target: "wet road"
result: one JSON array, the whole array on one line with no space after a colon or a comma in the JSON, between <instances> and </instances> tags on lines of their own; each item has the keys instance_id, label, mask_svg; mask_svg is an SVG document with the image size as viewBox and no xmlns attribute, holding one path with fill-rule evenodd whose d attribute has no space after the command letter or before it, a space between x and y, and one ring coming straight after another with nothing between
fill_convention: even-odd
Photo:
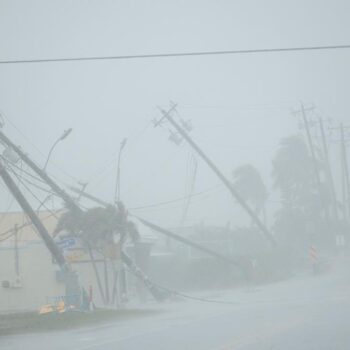
<instances>
[{"instance_id":1,"label":"wet road","mask_svg":"<svg viewBox=\"0 0 350 350\"><path fill-rule=\"evenodd\" d=\"M148 306L159 311L152 316L116 322L77 330L40 334L31 334L0 338L0 349L21 349L32 350L51 349L104 350L114 349L123 350L149 349L162 350L188 349L219 350L237 349L248 350L282 349L329 350L350 350L350 267L348 259L338 262L336 272L316 277L306 274L287 281L251 289L206 293L208 298L231 302L233 304L221 304L186 301L175 302L159 306Z\"/></svg>"}]
</instances>

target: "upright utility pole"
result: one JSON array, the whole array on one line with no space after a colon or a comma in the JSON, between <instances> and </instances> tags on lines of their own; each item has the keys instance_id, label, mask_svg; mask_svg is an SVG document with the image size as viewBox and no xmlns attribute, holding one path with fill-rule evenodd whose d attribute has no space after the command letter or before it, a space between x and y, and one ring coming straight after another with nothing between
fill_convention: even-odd
<instances>
[{"instance_id":1,"label":"upright utility pole","mask_svg":"<svg viewBox=\"0 0 350 350\"><path fill-rule=\"evenodd\" d=\"M324 209L325 217L328 227L329 225L329 213L328 208L323 196L323 191L322 184L320 176L318 163L317 161L315 149L314 144L312 140L309 121L306 114L306 110L307 110L304 106L302 102L301 105L301 109L298 111L294 112L294 114L299 113L301 113L302 118L303 122L306 132L308 147L311 154L312 163L314 171L314 176L316 185L320 198L320 200ZM314 108L308 108L308 110L312 110Z\"/></svg>"},{"instance_id":2,"label":"upright utility pole","mask_svg":"<svg viewBox=\"0 0 350 350\"><path fill-rule=\"evenodd\" d=\"M199 155L207 164L212 170L216 174L226 187L234 198L241 205L261 231L265 237L272 245L272 246L276 246L276 242L275 240L269 231L259 218L239 194L233 187L231 183L221 172L217 167L211 160L199 147L191 138L185 130L175 121L170 113L176 109L176 105L174 105L167 111L162 110L163 118L159 121L155 123L155 126L159 125L163 119L167 119L169 122L175 129L188 143Z\"/></svg>"},{"instance_id":3,"label":"upright utility pole","mask_svg":"<svg viewBox=\"0 0 350 350\"><path fill-rule=\"evenodd\" d=\"M15 224L14 231L14 241L15 259L15 269L16 277L18 278L20 274L19 265L19 260L18 243L18 235L19 229L18 231L18 226L19 225Z\"/></svg>"},{"instance_id":4,"label":"upright utility pole","mask_svg":"<svg viewBox=\"0 0 350 350\"><path fill-rule=\"evenodd\" d=\"M340 151L341 167L342 183L343 217L345 219L350 216L350 181L349 170L347 150L346 148L345 129L349 129L349 126L344 126L343 123L340 123L339 127L331 128L331 130L336 130L340 132Z\"/></svg>"},{"instance_id":5,"label":"upright utility pole","mask_svg":"<svg viewBox=\"0 0 350 350\"><path fill-rule=\"evenodd\" d=\"M341 142L341 152L343 168L344 184L344 191L345 195L344 202L344 207L347 208L347 213L350 217L350 188L349 169L347 155L346 145L345 140L345 134L344 127L343 123L340 124Z\"/></svg>"},{"instance_id":6,"label":"upright utility pole","mask_svg":"<svg viewBox=\"0 0 350 350\"><path fill-rule=\"evenodd\" d=\"M329 158L329 155L327 143L324 127L322 118L319 118L319 123L321 134L323 148L326 165L328 182L330 187L333 205L333 211L334 219L338 221L338 210L337 199L333 176Z\"/></svg>"}]
</instances>

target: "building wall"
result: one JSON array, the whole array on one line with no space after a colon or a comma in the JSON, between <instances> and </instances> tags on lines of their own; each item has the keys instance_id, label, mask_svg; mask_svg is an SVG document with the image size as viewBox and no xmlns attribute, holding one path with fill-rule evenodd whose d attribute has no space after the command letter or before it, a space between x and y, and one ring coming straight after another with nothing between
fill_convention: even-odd
<instances>
[{"instance_id":1,"label":"building wall","mask_svg":"<svg viewBox=\"0 0 350 350\"><path fill-rule=\"evenodd\" d=\"M1 236L1 233L5 232L16 224L21 225L27 220L21 213L0 214L0 312L31 310L36 310L46 303L47 299L51 300L55 297L65 295L65 289L64 284L57 278L58 266L52 262L51 254L35 231L32 226L27 226L19 231L17 236L18 246L18 258L19 274L21 282L20 285L15 285L16 277L15 260L15 241L14 236L8 237L8 234ZM88 291L90 286L92 286L94 302L97 306L103 305L102 299L100 295L95 273L91 263L75 263L71 266L78 274L80 285ZM40 216L49 232L53 232L57 219L51 216L46 212L40 212ZM104 289L105 287L105 271L103 262L97 262L96 265ZM107 274L110 290L112 286L114 276L112 267L109 261L107 265ZM4 287L7 283L7 280L10 284L10 288Z\"/></svg>"},{"instance_id":2,"label":"building wall","mask_svg":"<svg viewBox=\"0 0 350 350\"><path fill-rule=\"evenodd\" d=\"M55 272L58 269L52 264L50 254L43 244L39 242L33 242L25 245L21 245L18 250L19 259L19 269L21 282L20 285L8 288L0 287L0 311L29 310L37 309L46 302L46 296L60 295L64 293L64 289L63 285L57 282ZM10 285L14 284L16 279L15 264L15 250L10 247L2 247L0 250L0 280L2 284L6 281L10 281Z\"/></svg>"}]
</instances>

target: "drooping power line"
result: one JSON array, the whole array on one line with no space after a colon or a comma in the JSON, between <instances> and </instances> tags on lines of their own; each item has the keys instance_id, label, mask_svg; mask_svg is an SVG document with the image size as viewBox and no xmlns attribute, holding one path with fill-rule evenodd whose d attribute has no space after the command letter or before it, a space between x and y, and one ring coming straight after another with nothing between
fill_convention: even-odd
<instances>
[{"instance_id":1,"label":"drooping power line","mask_svg":"<svg viewBox=\"0 0 350 350\"><path fill-rule=\"evenodd\" d=\"M336 45L314 46L286 47L272 48L250 49L232 50L210 51L175 52L165 53L136 54L132 55L121 55L99 56L75 57L42 58L34 59L18 59L0 60L0 64L16 64L39 63L69 62L80 61L92 61L115 60L151 59L154 58L169 58L199 56L210 56L227 55L250 54L287 52L308 51L335 50L350 49L350 44L343 45Z\"/></svg>"}]
</instances>

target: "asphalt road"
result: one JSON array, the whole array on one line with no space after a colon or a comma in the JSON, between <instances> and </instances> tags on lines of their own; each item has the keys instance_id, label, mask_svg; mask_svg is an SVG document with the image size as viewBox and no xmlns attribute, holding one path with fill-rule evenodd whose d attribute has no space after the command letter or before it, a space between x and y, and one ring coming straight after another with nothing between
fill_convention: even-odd
<instances>
[{"instance_id":1,"label":"asphalt road","mask_svg":"<svg viewBox=\"0 0 350 350\"><path fill-rule=\"evenodd\" d=\"M204 293L207 298L230 302L233 304L223 304L207 303L187 300L158 305L146 306L156 312L150 316L120 321L83 329L41 334L30 334L4 337L0 338L0 349L53 350L59 349L96 350L170 350L181 349L226 350L231 349L254 350L276 349L286 350L290 349L307 350L350 350L350 262L344 259L336 264L335 271L321 276L312 276L310 272L291 280L254 288L231 291Z\"/></svg>"}]
</instances>

